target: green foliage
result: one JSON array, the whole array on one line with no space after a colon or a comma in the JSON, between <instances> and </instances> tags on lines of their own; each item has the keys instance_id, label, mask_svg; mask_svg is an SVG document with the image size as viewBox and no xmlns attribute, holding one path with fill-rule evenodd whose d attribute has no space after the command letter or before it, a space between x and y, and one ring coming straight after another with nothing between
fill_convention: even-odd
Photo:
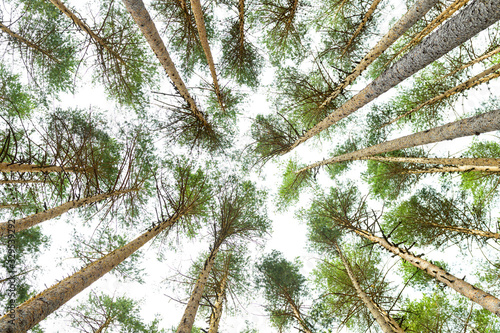
<instances>
[{"instance_id":1,"label":"green foliage","mask_svg":"<svg viewBox=\"0 0 500 333\"><path fill-rule=\"evenodd\" d=\"M15 75L10 72L3 63L0 66L0 82L2 82L0 89L0 115L4 117L15 116L22 118L29 116L36 105L36 100L30 93L26 86L22 85L19 79L19 75Z\"/></svg>"},{"instance_id":2,"label":"green foliage","mask_svg":"<svg viewBox=\"0 0 500 333\"><path fill-rule=\"evenodd\" d=\"M310 170L296 174L296 171L300 169L301 167L295 159L290 159L287 164L283 176L283 180L281 185L278 190L278 194L275 200L278 210L279 211L284 211L298 202L301 191L312 185L313 181L312 177L314 173Z\"/></svg>"}]
</instances>

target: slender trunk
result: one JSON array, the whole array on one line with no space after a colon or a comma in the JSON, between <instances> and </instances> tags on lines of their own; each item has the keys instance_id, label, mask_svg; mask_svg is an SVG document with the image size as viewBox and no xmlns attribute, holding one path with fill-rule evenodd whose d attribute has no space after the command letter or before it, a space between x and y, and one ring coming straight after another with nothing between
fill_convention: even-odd
<instances>
[{"instance_id":1,"label":"slender trunk","mask_svg":"<svg viewBox=\"0 0 500 333\"><path fill-rule=\"evenodd\" d=\"M458 172L477 172L496 173L500 173L500 167L484 166L477 166L464 165L460 166L450 166L430 168L425 169L405 170L398 174L416 174L435 173Z\"/></svg>"},{"instance_id":2,"label":"slender trunk","mask_svg":"<svg viewBox=\"0 0 500 333\"><path fill-rule=\"evenodd\" d=\"M157 226L149 230L126 245L110 253L98 260L93 262L72 275L68 277L17 307L14 311L0 318L0 332L12 333L17 332L25 332L30 329L79 293L119 264L162 231L172 226L183 214L188 213L185 209Z\"/></svg>"},{"instance_id":3,"label":"slender trunk","mask_svg":"<svg viewBox=\"0 0 500 333\"><path fill-rule=\"evenodd\" d=\"M114 319L116 317L108 317L106 320L94 333L102 333L111 323Z\"/></svg>"},{"instance_id":4,"label":"slender trunk","mask_svg":"<svg viewBox=\"0 0 500 333\"><path fill-rule=\"evenodd\" d=\"M59 0L48 0L53 4L63 13L67 16L80 28L88 34L91 38L108 52L121 63L126 66L126 63L119 54L110 47L104 40L91 30L89 26L85 24L82 20L71 11Z\"/></svg>"},{"instance_id":5,"label":"slender trunk","mask_svg":"<svg viewBox=\"0 0 500 333\"><path fill-rule=\"evenodd\" d=\"M323 165L336 163L344 161L358 160L362 158L392 151L448 140L466 136L475 135L500 129L500 110L494 110L483 114L454 122L428 130L416 133L403 137L388 141L369 147L353 152L341 155L312 164L298 171L297 173L301 172Z\"/></svg>"},{"instance_id":6,"label":"slender trunk","mask_svg":"<svg viewBox=\"0 0 500 333\"><path fill-rule=\"evenodd\" d=\"M209 255L206 260L202 270L198 278L187 305L183 316L176 332L177 333L191 333L194 322L199 305L201 299L203 294L204 288L208 278L210 272L214 264L216 256L220 246L220 241L211 251Z\"/></svg>"},{"instance_id":7,"label":"slender trunk","mask_svg":"<svg viewBox=\"0 0 500 333\"><path fill-rule=\"evenodd\" d=\"M496 167L500 167L500 159L492 158L434 158L412 157L401 157L379 156L371 156L367 157L361 157L360 160L372 160L384 162L389 162L423 164L433 164L453 166L480 166L484 167L489 166Z\"/></svg>"},{"instance_id":8,"label":"slender trunk","mask_svg":"<svg viewBox=\"0 0 500 333\"><path fill-rule=\"evenodd\" d=\"M3 184L24 184L41 183L47 183L50 181L42 180L0 180L0 185Z\"/></svg>"},{"instance_id":9,"label":"slender trunk","mask_svg":"<svg viewBox=\"0 0 500 333\"><path fill-rule=\"evenodd\" d=\"M225 110L215 68L214 62L207 36L204 18L203 12L200 0L191 0L191 9L192 9L197 27L199 38L207 60L211 74L213 80L215 92L220 106L223 111Z\"/></svg>"},{"instance_id":10,"label":"slender trunk","mask_svg":"<svg viewBox=\"0 0 500 333\"><path fill-rule=\"evenodd\" d=\"M285 31L287 35L290 30L296 13L297 9L299 0L293 0L293 2L289 17L285 25Z\"/></svg>"},{"instance_id":11,"label":"slender trunk","mask_svg":"<svg viewBox=\"0 0 500 333\"><path fill-rule=\"evenodd\" d=\"M14 204L0 203L0 209L6 209L15 208L19 208L23 206L27 206L28 205L18 204Z\"/></svg>"},{"instance_id":12,"label":"slender trunk","mask_svg":"<svg viewBox=\"0 0 500 333\"><path fill-rule=\"evenodd\" d=\"M339 256L356 291L359 297L363 302L375 319L381 328L384 333L404 333L404 331L397 323L397 322L384 311L363 291L352 270L350 264L344 256L337 242L335 240L334 245L339 254Z\"/></svg>"},{"instance_id":13,"label":"slender trunk","mask_svg":"<svg viewBox=\"0 0 500 333\"><path fill-rule=\"evenodd\" d=\"M211 130L211 126L200 111L194 100L190 95L188 90L180 76L157 30L155 25L146 9L142 0L123 0L127 9L139 27L142 33L146 39L173 83L183 98L189 105L192 112L199 121L207 128Z\"/></svg>"},{"instance_id":14,"label":"slender trunk","mask_svg":"<svg viewBox=\"0 0 500 333\"><path fill-rule=\"evenodd\" d=\"M223 309L223 303L226 297L226 292L228 276L228 271L226 270L221 282L220 287L217 293L217 298L213 309L210 316L210 322L209 326L208 333L218 333L218 329Z\"/></svg>"},{"instance_id":15,"label":"slender trunk","mask_svg":"<svg viewBox=\"0 0 500 333\"><path fill-rule=\"evenodd\" d=\"M380 245L394 254L399 256L414 266L424 271L435 279L453 289L459 293L480 305L487 310L500 317L500 300L490 294L485 292L466 282L465 281L454 276L437 266L423 259L412 254L408 251L400 248L395 245L390 243L385 239L374 235L364 230L354 229L357 234L371 241Z\"/></svg>"},{"instance_id":16,"label":"slender trunk","mask_svg":"<svg viewBox=\"0 0 500 333\"><path fill-rule=\"evenodd\" d=\"M392 62L395 58L401 54L406 50L421 42L423 38L434 30L443 22L454 14L454 13L465 5L466 5L469 0L457 0L448 7L439 15L432 21L419 33L408 43L385 63L384 66L385 67Z\"/></svg>"},{"instance_id":17,"label":"slender trunk","mask_svg":"<svg viewBox=\"0 0 500 333\"><path fill-rule=\"evenodd\" d=\"M299 310L298 306L297 306L293 300L294 299L289 298L288 301L290 304L295 317L299 323L305 333L312 333L311 329L308 326L303 318L303 316Z\"/></svg>"},{"instance_id":18,"label":"slender trunk","mask_svg":"<svg viewBox=\"0 0 500 333\"><path fill-rule=\"evenodd\" d=\"M75 168L69 167L69 168L57 166L42 166L30 164L22 164L8 163L2 162L0 165L0 172L18 172L22 173L29 172L55 172L78 173L82 173L89 172L93 168Z\"/></svg>"},{"instance_id":19,"label":"slender trunk","mask_svg":"<svg viewBox=\"0 0 500 333\"><path fill-rule=\"evenodd\" d=\"M389 31L369 52L354 69L350 75L345 78L343 82L339 84L331 94L322 104L319 108L320 110L324 108L333 100L348 86L375 60L391 45L421 18L439 1L437 0L420 0L413 6L408 11Z\"/></svg>"},{"instance_id":20,"label":"slender trunk","mask_svg":"<svg viewBox=\"0 0 500 333\"><path fill-rule=\"evenodd\" d=\"M20 43L24 44L30 48L35 50L41 53L53 61L57 63L61 62L51 54L52 53L40 47L36 44L30 41L9 29L8 27L4 25L0 22L0 30L4 31L6 33L12 38Z\"/></svg>"},{"instance_id":21,"label":"slender trunk","mask_svg":"<svg viewBox=\"0 0 500 333\"><path fill-rule=\"evenodd\" d=\"M497 0L475 0L466 8L445 23L434 33L413 49L355 96L308 131L293 144L284 153L290 151L299 145L367 104L412 75L488 27L500 19L500 7Z\"/></svg>"},{"instance_id":22,"label":"slender trunk","mask_svg":"<svg viewBox=\"0 0 500 333\"><path fill-rule=\"evenodd\" d=\"M448 77L453 75L462 70L482 61L495 55L499 53L500 53L500 47L497 47L497 48L467 63L461 66L449 73L438 79L440 80L437 81L440 81Z\"/></svg>"},{"instance_id":23,"label":"slender trunk","mask_svg":"<svg viewBox=\"0 0 500 333\"><path fill-rule=\"evenodd\" d=\"M372 16L381 0L373 0L372 4L368 10L365 14L361 22L356 30L353 34L352 36L345 47L340 57L344 56L350 46L351 46L355 39L361 32L370 18Z\"/></svg>"},{"instance_id":24,"label":"slender trunk","mask_svg":"<svg viewBox=\"0 0 500 333\"><path fill-rule=\"evenodd\" d=\"M477 236L488 238L500 239L500 234L492 232L480 230L466 228L454 226L444 225L428 222L423 221L425 222L418 223L419 219L415 218L414 220L419 224L425 225L426 226L430 226L441 229L456 232Z\"/></svg>"},{"instance_id":25,"label":"slender trunk","mask_svg":"<svg viewBox=\"0 0 500 333\"><path fill-rule=\"evenodd\" d=\"M17 220L14 220L14 232L25 230L38 224L61 215L70 210L76 208L109 198L115 196L117 196L134 191L139 191L136 189L129 189L101 194L94 196L72 201L67 202L59 206ZM0 237L6 236L9 232L13 231L9 227L13 222L4 222L0 224Z\"/></svg>"},{"instance_id":26,"label":"slender trunk","mask_svg":"<svg viewBox=\"0 0 500 333\"><path fill-rule=\"evenodd\" d=\"M500 76L500 63L491 67L466 81L427 101L423 103L390 121L380 127L384 127L389 125L409 115L418 111L424 107L433 104L465 90L472 88L478 85L489 81Z\"/></svg>"},{"instance_id":27,"label":"slender trunk","mask_svg":"<svg viewBox=\"0 0 500 333\"><path fill-rule=\"evenodd\" d=\"M238 6L239 22L239 41L240 53L243 54L245 49L244 44L245 33L244 29L245 15L245 5L244 0L239 0Z\"/></svg>"}]
</instances>

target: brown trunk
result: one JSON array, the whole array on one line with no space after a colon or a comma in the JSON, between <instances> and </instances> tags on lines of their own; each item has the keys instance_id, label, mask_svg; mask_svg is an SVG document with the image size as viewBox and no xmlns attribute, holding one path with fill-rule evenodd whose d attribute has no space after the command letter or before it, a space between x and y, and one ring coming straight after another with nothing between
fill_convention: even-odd
<instances>
[{"instance_id":1,"label":"brown trunk","mask_svg":"<svg viewBox=\"0 0 500 333\"><path fill-rule=\"evenodd\" d=\"M297 320L305 333L312 333L308 326L304 320L302 315L294 301L290 298L289 301L290 305L291 305L294 316Z\"/></svg>"},{"instance_id":2,"label":"brown trunk","mask_svg":"<svg viewBox=\"0 0 500 333\"><path fill-rule=\"evenodd\" d=\"M50 0L50 2L56 6L59 10L67 16L79 27L84 31L96 42L107 51L115 58L124 65L126 65L126 63L117 52L116 52L100 37L96 34L77 16L72 12L59 0Z\"/></svg>"},{"instance_id":3,"label":"brown trunk","mask_svg":"<svg viewBox=\"0 0 500 333\"><path fill-rule=\"evenodd\" d=\"M430 226L441 229L446 230L477 236L489 238L500 239L500 234L491 232L473 229L469 229L461 227L443 225L434 223L427 222L423 221L422 224ZM418 217L416 220L418 221Z\"/></svg>"},{"instance_id":4,"label":"brown trunk","mask_svg":"<svg viewBox=\"0 0 500 333\"><path fill-rule=\"evenodd\" d=\"M403 57L355 96L308 131L286 150L283 154L291 150L367 104L398 84L461 44L500 19L500 7L497 0L475 0L462 11L443 24L441 28L427 38Z\"/></svg>"},{"instance_id":5,"label":"brown trunk","mask_svg":"<svg viewBox=\"0 0 500 333\"><path fill-rule=\"evenodd\" d=\"M464 119L428 130L385 142L353 152L341 155L312 164L298 171L297 173L305 171L319 166L346 161L358 160L362 158L393 151L442 141L449 140L461 137L480 134L500 129L500 110L495 110L476 116Z\"/></svg>"},{"instance_id":6,"label":"brown trunk","mask_svg":"<svg viewBox=\"0 0 500 333\"><path fill-rule=\"evenodd\" d=\"M214 85L215 92L220 106L223 111L225 110L215 68L214 62L207 36L204 18L203 12L200 0L191 0L191 8L193 12L195 19L197 27L199 38L207 60L213 81Z\"/></svg>"},{"instance_id":7,"label":"brown trunk","mask_svg":"<svg viewBox=\"0 0 500 333\"><path fill-rule=\"evenodd\" d=\"M484 167L488 166L495 167L500 167L500 159L492 158L434 158L412 157L369 156L360 158L360 160L372 160L384 162L408 163L421 164L433 164L453 166L477 166Z\"/></svg>"},{"instance_id":8,"label":"brown trunk","mask_svg":"<svg viewBox=\"0 0 500 333\"><path fill-rule=\"evenodd\" d=\"M203 295L204 288L211 270L214 264L216 256L220 246L220 243L215 245L206 260L203 268L198 278L187 305L183 316L176 332L177 333L191 333L192 329L199 305L201 299Z\"/></svg>"},{"instance_id":9,"label":"brown trunk","mask_svg":"<svg viewBox=\"0 0 500 333\"><path fill-rule=\"evenodd\" d=\"M372 16L381 0L373 0L372 4L368 10L365 14L361 22L356 30L353 34L352 36L345 47L340 57L344 56L350 46L351 46L355 39L361 32L370 18Z\"/></svg>"},{"instance_id":10,"label":"brown trunk","mask_svg":"<svg viewBox=\"0 0 500 333\"><path fill-rule=\"evenodd\" d=\"M484 166L477 166L463 165L461 166L450 166L431 168L424 169L406 170L399 173L402 174L416 174L435 173L458 172L475 172L496 173L500 173L500 167Z\"/></svg>"},{"instance_id":11,"label":"brown trunk","mask_svg":"<svg viewBox=\"0 0 500 333\"><path fill-rule=\"evenodd\" d=\"M245 49L244 44L245 30L244 32L245 12L245 7L244 0L239 0L238 6L239 22L239 36L240 34L239 41L240 53L243 54Z\"/></svg>"},{"instance_id":12,"label":"brown trunk","mask_svg":"<svg viewBox=\"0 0 500 333\"><path fill-rule=\"evenodd\" d=\"M13 313L7 314L0 318L0 332L12 333L17 332L25 332L30 329L72 298L115 267L162 231L172 226L180 217L188 211L184 210L138 237L134 240L126 245L93 262L82 269L41 293L33 297L16 308Z\"/></svg>"},{"instance_id":13,"label":"brown trunk","mask_svg":"<svg viewBox=\"0 0 500 333\"><path fill-rule=\"evenodd\" d=\"M399 256L414 266L424 271L435 279L480 305L487 310L500 317L500 300L490 294L485 292L466 282L465 281L454 276L437 266L423 259L412 254L408 251L400 248L390 243L383 238L374 235L364 230L355 229L354 231L359 235L371 241L380 245L394 254Z\"/></svg>"},{"instance_id":14,"label":"brown trunk","mask_svg":"<svg viewBox=\"0 0 500 333\"><path fill-rule=\"evenodd\" d=\"M497 48L463 65L449 73L438 79L440 80L437 81L440 81L448 77L453 75L462 70L482 61L499 53L500 53L500 47L497 47Z\"/></svg>"},{"instance_id":15,"label":"brown trunk","mask_svg":"<svg viewBox=\"0 0 500 333\"><path fill-rule=\"evenodd\" d=\"M42 166L30 164L24 164L6 163L2 162L0 165L0 172L18 172L22 173L29 172L56 172L79 173L83 173L92 170L92 168L69 168L57 166Z\"/></svg>"},{"instance_id":16,"label":"brown trunk","mask_svg":"<svg viewBox=\"0 0 500 333\"><path fill-rule=\"evenodd\" d=\"M104 329L106 329L111 323L114 319L114 317L108 317L106 320L94 333L102 333Z\"/></svg>"},{"instance_id":17,"label":"brown trunk","mask_svg":"<svg viewBox=\"0 0 500 333\"><path fill-rule=\"evenodd\" d=\"M217 293L217 298L211 313L210 317L210 321L208 333L218 333L218 329L223 309L223 302L225 301L228 276L228 270L227 270L222 278L219 289Z\"/></svg>"},{"instance_id":18,"label":"brown trunk","mask_svg":"<svg viewBox=\"0 0 500 333\"><path fill-rule=\"evenodd\" d=\"M57 63L59 63L58 59L52 56L51 52L48 51L43 49L34 43L19 35L11 30L0 22L0 30L4 31L6 33L12 38L20 43L24 44L30 48L31 48L41 53L46 56L53 61Z\"/></svg>"},{"instance_id":19,"label":"brown trunk","mask_svg":"<svg viewBox=\"0 0 500 333\"><path fill-rule=\"evenodd\" d=\"M40 180L0 180L0 184L24 184L41 183L47 183L50 181Z\"/></svg>"},{"instance_id":20,"label":"brown trunk","mask_svg":"<svg viewBox=\"0 0 500 333\"><path fill-rule=\"evenodd\" d=\"M200 111L194 100L191 96L188 90L180 76L157 30L155 25L146 9L142 0L123 0L127 9L140 29L142 33L148 42L151 48L157 57L173 83L183 98L189 105L192 112L199 121L207 128L211 130L211 126Z\"/></svg>"},{"instance_id":21,"label":"brown trunk","mask_svg":"<svg viewBox=\"0 0 500 333\"><path fill-rule=\"evenodd\" d=\"M139 191L136 189L129 189L101 194L95 196L67 202L61 205L51 209L31 215L27 217L16 220L12 222L6 222L0 223L0 237L6 236L9 232L13 232L8 226L14 224L14 232L25 230L38 224L61 215L70 210L115 196L117 196L134 191Z\"/></svg>"},{"instance_id":22,"label":"brown trunk","mask_svg":"<svg viewBox=\"0 0 500 333\"><path fill-rule=\"evenodd\" d=\"M397 323L397 322L384 311L363 291L356 278L349 263L343 254L337 242L335 240L334 245L339 254L339 256L355 289L359 297L363 302L375 319L381 328L384 333L404 333L404 331Z\"/></svg>"},{"instance_id":23,"label":"brown trunk","mask_svg":"<svg viewBox=\"0 0 500 333\"><path fill-rule=\"evenodd\" d=\"M326 107L333 100L348 86L375 60L391 45L422 17L439 1L437 0L420 0L413 6L410 9L367 54L354 69L350 75L345 78L343 82L339 84L331 94L322 104L319 108L320 110Z\"/></svg>"},{"instance_id":24,"label":"brown trunk","mask_svg":"<svg viewBox=\"0 0 500 333\"><path fill-rule=\"evenodd\" d=\"M298 5L299 0L293 0L292 8L290 12L290 14L285 26L285 30L287 34L290 30L295 16Z\"/></svg>"}]
</instances>

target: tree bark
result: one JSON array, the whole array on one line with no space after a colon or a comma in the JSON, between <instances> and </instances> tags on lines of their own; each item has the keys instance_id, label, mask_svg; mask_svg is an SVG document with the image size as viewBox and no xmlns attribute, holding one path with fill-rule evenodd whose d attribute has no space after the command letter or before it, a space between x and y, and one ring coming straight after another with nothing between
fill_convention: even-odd
<instances>
[{"instance_id":1,"label":"tree bark","mask_svg":"<svg viewBox=\"0 0 500 333\"><path fill-rule=\"evenodd\" d=\"M42 166L30 164L24 164L8 163L2 162L0 165L0 172L18 172L22 173L29 172L56 172L79 173L84 173L93 169L91 168L75 168L69 167L69 168L57 166Z\"/></svg>"},{"instance_id":2,"label":"tree bark","mask_svg":"<svg viewBox=\"0 0 500 333\"><path fill-rule=\"evenodd\" d=\"M144 36L170 78L184 100L189 104L191 111L200 122L207 128L211 130L211 126L200 111L194 100L190 95L188 90L180 76L157 30L155 25L146 9L142 0L123 0L127 9L139 27Z\"/></svg>"},{"instance_id":3,"label":"tree bark","mask_svg":"<svg viewBox=\"0 0 500 333\"><path fill-rule=\"evenodd\" d=\"M482 133L498 130L500 129L500 110L494 110L480 115L453 122L428 130L416 133L403 137L388 141L350 153L340 155L323 161L317 162L299 170L298 173L323 165L336 163L346 161L357 160L362 158L393 151L447 140L451 140L456 138L473 135L478 135Z\"/></svg>"},{"instance_id":4,"label":"tree bark","mask_svg":"<svg viewBox=\"0 0 500 333\"><path fill-rule=\"evenodd\" d=\"M426 226L430 226L441 229L451 231L477 236L488 238L500 239L500 234L492 232L474 229L470 229L461 227L445 225L438 224L424 221L420 223L418 218L413 219L419 224L425 225Z\"/></svg>"},{"instance_id":5,"label":"tree bark","mask_svg":"<svg viewBox=\"0 0 500 333\"><path fill-rule=\"evenodd\" d=\"M102 333L111 323L114 319L114 317L108 317L106 320L94 333Z\"/></svg>"},{"instance_id":6,"label":"tree bark","mask_svg":"<svg viewBox=\"0 0 500 333\"><path fill-rule=\"evenodd\" d=\"M218 329L223 310L223 303L226 297L226 292L228 277L228 271L227 269L221 281L219 290L217 293L217 298L214 307L210 316L210 322L209 326L208 333L218 333Z\"/></svg>"},{"instance_id":7,"label":"tree bark","mask_svg":"<svg viewBox=\"0 0 500 333\"><path fill-rule=\"evenodd\" d=\"M245 5L244 0L239 0L238 5L239 25L239 41L240 53L243 54L245 49L244 42L245 32L244 28L245 16Z\"/></svg>"},{"instance_id":8,"label":"tree bark","mask_svg":"<svg viewBox=\"0 0 500 333\"><path fill-rule=\"evenodd\" d=\"M435 173L458 172L477 172L496 173L500 173L500 167L484 166L477 166L464 165L460 166L448 166L431 168L423 169L417 169L413 170L411 169L403 171L399 174L416 174Z\"/></svg>"},{"instance_id":9,"label":"tree bark","mask_svg":"<svg viewBox=\"0 0 500 333\"><path fill-rule=\"evenodd\" d=\"M25 230L40 223L59 216L70 210L115 196L117 196L134 191L139 191L136 189L129 189L101 194L94 196L72 201L67 202L59 206L17 220L14 220L14 232ZM0 223L0 237L4 237L11 231L9 228L9 222Z\"/></svg>"},{"instance_id":10,"label":"tree bark","mask_svg":"<svg viewBox=\"0 0 500 333\"><path fill-rule=\"evenodd\" d=\"M126 63L121 56L108 45L104 40L91 30L89 26L88 26L77 16L71 11L59 0L48 0L53 4L63 13L67 16L79 27L84 31L96 42L108 52L121 63L126 66Z\"/></svg>"},{"instance_id":11,"label":"tree bark","mask_svg":"<svg viewBox=\"0 0 500 333\"><path fill-rule=\"evenodd\" d=\"M496 167L500 167L500 159L492 158L434 158L412 157L402 157L380 156L371 156L367 157L361 157L360 160L372 160L384 162L408 163L421 164L432 164L454 166L481 166L485 167L487 166Z\"/></svg>"},{"instance_id":12,"label":"tree bark","mask_svg":"<svg viewBox=\"0 0 500 333\"><path fill-rule=\"evenodd\" d=\"M326 107L332 101L348 86L375 60L391 45L421 18L439 1L437 0L420 0L413 6L408 11L389 31L369 52L354 69L351 74L347 76L341 84L339 84L331 94L322 104L319 108L320 110Z\"/></svg>"},{"instance_id":13,"label":"tree bark","mask_svg":"<svg viewBox=\"0 0 500 333\"><path fill-rule=\"evenodd\" d=\"M157 226L149 230L126 245L93 262L82 269L20 305L11 314L6 314L0 318L0 332L12 333L25 332L30 329L72 298L115 267L162 231L170 227L187 212L187 208Z\"/></svg>"},{"instance_id":14,"label":"tree bark","mask_svg":"<svg viewBox=\"0 0 500 333\"><path fill-rule=\"evenodd\" d=\"M500 19L500 7L497 0L475 0L463 10L445 23L440 28L379 76L360 92L308 131L286 150L283 154L292 150L299 145L364 106L384 93L461 44L496 22Z\"/></svg>"},{"instance_id":15,"label":"tree bark","mask_svg":"<svg viewBox=\"0 0 500 333\"><path fill-rule=\"evenodd\" d=\"M0 180L0 185L3 184L25 184L42 183L47 183L50 181L40 180Z\"/></svg>"},{"instance_id":16,"label":"tree bark","mask_svg":"<svg viewBox=\"0 0 500 333\"><path fill-rule=\"evenodd\" d=\"M187 305L183 316L176 332L177 333L191 333L194 322L199 305L201 299L203 294L204 288L211 270L214 264L216 256L220 246L220 241L211 251L205 262L204 266L198 278Z\"/></svg>"},{"instance_id":17,"label":"tree bark","mask_svg":"<svg viewBox=\"0 0 500 333\"><path fill-rule=\"evenodd\" d=\"M435 279L453 289L464 296L468 298L472 301L480 305L500 318L500 300L490 294L485 292L466 282L465 281L454 276L437 266L423 259L412 254L408 251L400 248L390 243L383 238L374 235L364 230L358 229L353 229L357 234L371 241L380 245L394 254L399 256L414 266L424 271Z\"/></svg>"},{"instance_id":18,"label":"tree bark","mask_svg":"<svg viewBox=\"0 0 500 333\"><path fill-rule=\"evenodd\" d=\"M381 328L384 333L404 333L404 331L397 323L397 322L384 311L363 291L356 278L349 263L344 256L337 242L335 240L334 245L339 254L339 256L356 291L359 297L363 302L375 319Z\"/></svg>"}]
</instances>

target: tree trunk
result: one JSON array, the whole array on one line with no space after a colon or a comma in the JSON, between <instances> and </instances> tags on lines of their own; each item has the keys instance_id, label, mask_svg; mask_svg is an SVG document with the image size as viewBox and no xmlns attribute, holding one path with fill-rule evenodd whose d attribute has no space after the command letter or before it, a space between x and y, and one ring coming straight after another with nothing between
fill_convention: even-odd
<instances>
[{"instance_id":1,"label":"tree trunk","mask_svg":"<svg viewBox=\"0 0 500 333\"><path fill-rule=\"evenodd\" d=\"M69 167L69 168L57 166L42 166L30 164L22 164L8 163L2 162L0 165L0 172L18 172L22 173L29 172L57 172L78 173L82 173L89 172L93 168L75 168Z\"/></svg>"},{"instance_id":2,"label":"tree trunk","mask_svg":"<svg viewBox=\"0 0 500 333\"><path fill-rule=\"evenodd\" d=\"M371 156L367 157L361 157L360 160L371 160L385 162L389 162L423 164L432 164L454 166L480 166L484 167L488 166L495 167L500 167L500 159L492 158L434 158L412 157L402 157L380 156Z\"/></svg>"},{"instance_id":3,"label":"tree trunk","mask_svg":"<svg viewBox=\"0 0 500 333\"><path fill-rule=\"evenodd\" d=\"M228 271L226 270L221 282L219 290L217 293L217 298L214 307L210 316L210 322L209 326L208 333L218 333L219 324L222 315L223 307L223 303L226 297L226 292L228 276Z\"/></svg>"},{"instance_id":4,"label":"tree trunk","mask_svg":"<svg viewBox=\"0 0 500 333\"><path fill-rule=\"evenodd\" d=\"M59 206L31 215L30 216L13 221L14 227L14 232L25 230L40 223L59 216L70 210L115 196L117 196L134 191L139 191L136 189L129 189L125 190L117 191L109 193L105 193L94 196L72 201L67 202ZM13 223L11 222L0 223L0 237L6 236L10 232L12 232L8 225Z\"/></svg>"},{"instance_id":5,"label":"tree trunk","mask_svg":"<svg viewBox=\"0 0 500 333\"><path fill-rule=\"evenodd\" d=\"M47 183L50 181L40 180L0 180L0 185L3 184L25 184L42 183Z\"/></svg>"},{"instance_id":6,"label":"tree trunk","mask_svg":"<svg viewBox=\"0 0 500 333\"><path fill-rule=\"evenodd\" d=\"M283 154L292 150L299 145L367 104L412 75L488 27L500 19L500 7L497 0L475 0L466 8L442 25L440 29L435 32L403 57L355 96L308 131L286 150Z\"/></svg>"},{"instance_id":7,"label":"tree trunk","mask_svg":"<svg viewBox=\"0 0 500 333\"><path fill-rule=\"evenodd\" d=\"M151 48L156 55L165 70L182 97L189 105L192 112L199 121L207 128L211 130L211 126L200 111L194 100L190 95L188 90L180 76L157 30L155 25L146 9L142 0L123 0L127 9L139 27L142 33L148 42Z\"/></svg>"},{"instance_id":8,"label":"tree trunk","mask_svg":"<svg viewBox=\"0 0 500 333\"><path fill-rule=\"evenodd\" d=\"M440 80L437 81L440 81L448 77L453 75L462 70L482 61L495 55L499 53L500 53L500 47L497 47L497 48L465 64L461 66L449 73L438 79Z\"/></svg>"},{"instance_id":9,"label":"tree trunk","mask_svg":"<svg viewBox=\"0 0 500 333\"><path fill-rule=\"evenodd\" d=\"M384 333L404 333L404 331L397 323L397 322L384 311L363 291L356 278L353 272L349 263L344 256L337 242L335 240L334 245L339 254L339 256L356 291L359 297L363 302L375 319L381 328Z\"/></svg>"},{"instance_id":10,"label":"tree trunk","mask_svg":"<svg viewBox=\"0 0 500 333\"><path fill-rule=\"evenodd\" d=\"M294 316L297 320L305 333L312 333L311 329L308 326L303 318L303 316L299 310L298 306L295 303L290 297L287 297L290 304L291 305Z\"/></svg>"},{"instance_id":11,"label":"tree trunk","mask_svg":"<svg viewBox=\"0 0 500 333\"><path fill-rule=\"evenodd\" d=\"M215 92L220 106L223 111L225 110L215 68L214 62L207 36L203 12L200 0L191 0L191 8L194 15L200 41L206 57L214 84Z\"/></svg>"},{"instance_id":12,"label":"tree trunk","mask_svg":"<svg viewBox=\"0 0 500 333\"><path fill-rule=\"evenodd\" d=\"M353 152L344 154L312 164L298 171L298 173L323 165L336 163L345 161L358 160L362 158L393 151L452 139L498 130L500 129L500 110L494 110L480 115L453 122L428 130L420 132L385 142Z\"/></svg>"},{"instance_id":13,"label":"tree trunk","mask_svg":"<svg viewBox=\"0 0 500 333\"><path fill-rule=\"evenodd\" d=\"M320 110L326 107L333 100L348 86L375 60L391 45L400 37L421 18L439 1L437 0L420 0L413 6L410 9L367 54L354 69L351 74L347 76L341 84L339 84L331 94L322 104L319 108Z\"/></svg>"},{"instance_id":14,"label":"tree trunk","mask_svg":"<svg viewBox=\"0 0 500 333\"><path fill-rule=\"evenodd\" d=\"M0 332L12 333L16 332L25 332L30 329L72 298L115 267L162 231L170 227L181 217L188 211L185 209L157 226L149 230L126 245L93 262L82 269L20 305L12 312L0 318Z\"/></svg>"},{"instance_id":15,"label":"tree trunk","mask_svg":"<svg viewBox=\"0 0 500 333\"><path fill-rule=\"evenodd\" d=\"M187 305L183 316L176 332L177 333L191 333L192 329L199 305L201 299L203 294L204 288L211 270L214 264L216 256L220 246L220 242L214 246L206 260L203 268L198 278Z\"/></svg>"},{"instance_id":16,"label":"tree trunk","mask_svg":"<svg viewBox=\"0 0 500 333\"><path fill-rule=\"evenodd\" d=\"M473 229L469 229L461 227L445 225L438 224L429 222L425 222L419 223L419 219L415 218L414 220L419 224L425 225L426 226L430 226L441 229L456 232L477 236L489 238L500 239L500 234L492 232L480 230Z\"/></svg>"},{"instance_id":17,"label":"tree trunk","mask_svg":"<svg viewBox=\"0 0 500 333\"><path fill-rule=\"evenodd\" d=\"M108 317L106 320L94 333L102 333L111 323L114 319L114 317Z\"/></svg>"},{"instance_id":18,"label":"tree trunk","mask_svg":"<svg viewBox=\"0 0 500 333\"><path fill-rule=\"evenodd\" d=\"M449 166L432 168L422 169L417 169L413 170L411 169L400 172L400 174L415 174L434 173L457 172L477 172L496 173L500 173L500 167L484 166L477 166L464 165L460 166Z\"/></svg>"},{"instance_id":19,"label":"tree trunk","mask_svg":"<svg viewBox=\"0 0 500 333\"><path fill-rule=\"evenodd\" d=\"M354 229L357 234L371 241L380 245L394 254L399 256L414 266L424 271L435 279L453 289L459 293L480 305L487 310L500 317L500 300L490 294L485 292L466 282L452 275L435 265L423 259L412 254L408 251L400 248L390 243L383 238L374 235L364 230Z\"/></svg>"},{"instance_id":20,"label":"tree trunk","mask_svg":"<svg viewBox=\"0 0 500 333\"><path fill-rule=\"evenodd\" d=\"M500 63L495 65L480 73L466 81L427 101L423 103L390 121L381 126L382 128L391 124L409 115L418 111L424 107L433 104L465 90L472 88L478 85L489 81L500 76Z\"/></svg>"},{"instance_id":21,"label":"tree trunk","mask_svg":"<svg viewBox=\"0 0 500 333\"><path fill-rule=\"evenodd\" d=\"M91 30L89 26L88 26L77 16L72 12L59 0L48 0L53 4L63 13L67 16L79 27L84 31L96 42L108 52L121 63L126 66L126 63L119 54L112 49L104 40Z\"/></svg>"},{"instance_id":22,"label":"tree trunk","mask_svg":"<svg viewBox=\"0 0 500 333\"><path fill-rule=\"evenodd\" d=\"M0 22L0 30L4 31L6 33L12 38L20 43L24 44L28 47L37 51L41 53L56 63L57 63L61 62L56 58L48 51L43 49L34 43L14 32Z\"/></svg>"},{"instance_id":23,"label":"tree trunk","mask_svg":"<svg viewBox=\"0 0 500 333\"><path fill-rule=\"evenodd\" d=\"M245 49L244 42L245 32L244 28L245 16L245 5L244 0L239 0L238 6L239 22L239 41L240 53L243 54Z\"/></svg>"}]
</instances>

